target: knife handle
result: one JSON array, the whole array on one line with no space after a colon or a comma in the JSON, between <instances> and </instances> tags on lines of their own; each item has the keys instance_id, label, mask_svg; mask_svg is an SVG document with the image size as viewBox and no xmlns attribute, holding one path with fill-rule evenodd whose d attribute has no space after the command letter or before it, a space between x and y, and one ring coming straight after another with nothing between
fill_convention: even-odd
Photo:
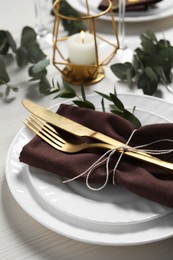
<instances>
[{"instance_id":1,"label":"knife handle","mask_svg":"<svg viewBox=\"0 0 173 260\"><path fill-rule=\"evenodd\" d=\"M125 149L123 152L126 155L143 161L148 162L166 169L173 171L173 163L167 162L165 161L150 155L150 154L145 153L137 150L137 149L134 151L128 151L128 147L129 149L131 148L132 150L132 147L131 147L127 145L127 146L121 142L118 141L101 133L97 132L95 132L95 133L92 137L103 142L111 144L116 148L117 148L117 151L122 152L122 148L123 146Z\"/></svg>"}]
</instances>

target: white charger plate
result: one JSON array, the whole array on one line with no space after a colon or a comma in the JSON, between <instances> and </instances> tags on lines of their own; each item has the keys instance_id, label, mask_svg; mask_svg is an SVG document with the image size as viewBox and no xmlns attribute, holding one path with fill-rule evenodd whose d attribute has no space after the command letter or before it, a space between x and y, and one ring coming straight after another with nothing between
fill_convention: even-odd
<instances>
[{"instance_id":1,"label":"white charger plate","mask_svg":"<svg viewBox=\"0 0 173 260\"><path fill-rule=\"evenodd\" d=\"M27 167L27 173L31 183L35 190L43 200L48 203L57 210L62 212L68 215L72 218L76 218L84 221L107 225L115 225L132 224L150 220L161 216L168 213L171 210L162 205L147 200L128 191L122 187L109 185L104 189L97 192L90 190L86 187L86 184L76 181L65 184L62 183L62 178L57 177L57 175L46 172L33 167ZM135 113L143 125L154 123L166 123L169 121L160 116L150 112L136 109ZM23 132L28 138L28 142L30 138L30 133L26 127Z\"/></svg>"},{"instance_id":2,"label":"white charger plate","mask_svg":"<svg viewBox=\"0 0 173 260\"><path fill-rule=\"evenodd\" d=\"M152 207L156 208L155 215L149 214L149 218L143 217L142 221L135 219L135 224L131 218L130 221L125 223L121 222L121 225L116 225L120 219L113 223L105 221L105 219L101 219L97 222L94 215L91 220L88 218L83 217L79 214L77 217L70 212L66 211L65 208L61 210L44 196L37 190L38 186L30 177L27 173L26 165L19 162L18 157L23 146L32 136L27 133L25 126L16 136L12 143L7 157L6 166L6 176L9 187L14 197L24 210L35 219L43 225L56 232L71 238L96 244L115 245L125 245L147 243L172 236L173 232L173 226L172 209L165 207L165 211L159 212L157 206L164 207L154 202ZM148 110L148 114L152 111L157 115L158 113L158 118L165 117L167 121L172 121L172 104L157 98L140 95L120 94L119 97L127 103L131 107L135 104L139 108ZM80 198L85 202L84 194L80 193L78 187L76 192L75 181L72 188L72 194L75 191ZM93 102L98 102L98 96L94 95L89 98ZM132 209L131 209L129 205L128 214L125 210L127 216ZM149 206L148 210L150 211L151 207ZM136 217L133 212L132 216ZM164 123L166 121L162 118Z\"/></svg>"},{"instance_id":3,"label":"white charger plate","mask_svg":"<svg viewBox=\"0 0 173 260\"><path fill-rule=\"evenodd\" d=\"M164 0L156 4L154 8L151 8L147 11L136 12L138 11L132 12L126 12L125 22L140 22L156 20L162 19L173 15L173 2L170 0ZM76 10L84 14L86 13L86 11L85 0L73 0L73 5ZM92 0L88 0L89 5L90 7L90 11L91 15L95 15L102 11L98 10L99 2L100 4L101 0L97 1L99 0L94 1ZM107 14L99 17L102 19L107 20L111 20L111 18L109 14ZM115 13L114 18L117 22L118 20L118 13ZM72 4L72 0L68 0L66 1L70 4Z\"/></svg>"}]
</instances>

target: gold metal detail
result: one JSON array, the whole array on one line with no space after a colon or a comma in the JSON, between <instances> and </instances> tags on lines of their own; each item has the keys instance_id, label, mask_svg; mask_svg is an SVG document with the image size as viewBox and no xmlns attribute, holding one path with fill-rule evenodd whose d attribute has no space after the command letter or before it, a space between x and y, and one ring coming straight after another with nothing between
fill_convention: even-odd
<instances>
[{"instance_id":1,"label":"gold metal detail","mask_svg":"<svg viewBox=\"0 0 173 260\"><path fill-rule=\"evenodd\" d=\"M62 74L63 79L67 82L74 85L88 85L93 84L103 79L105 75L104 68L114 57L119 47L119 43L117 33L117 28L116 24L114 20L114 15L112 9L112 4L110 0L107 0L108 4L108 8L103 12L99 12L99 9L97 14L91 15L90 8L88 1L89 0L85 0L86 11L87 12L79 17L71 17L60 14L59 10L60 0L56 0L53 6L55 17L53 33L53 64ZM70 36L60 37L60 26L63 19L71 21L80 21L84 22L87 28L87 32L93 35L95 52L95 60L94 64L76 64L71 62L68 56L67 40L68 40ZM102 16L108 14L108 12L111 16L111 28L114 38L111 42L106 39L98 34L97 29L97 19ZM105 46L104 54L100 47L101 45Z\"/></svg>"}]
</instances>

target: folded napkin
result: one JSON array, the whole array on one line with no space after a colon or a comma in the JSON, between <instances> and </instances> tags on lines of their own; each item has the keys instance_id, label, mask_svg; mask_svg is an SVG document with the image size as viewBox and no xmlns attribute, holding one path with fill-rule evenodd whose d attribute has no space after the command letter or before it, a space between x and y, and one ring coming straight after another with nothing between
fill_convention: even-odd
<instances>
[{"instance_id":1,"label":"folded napkin","mask_svg":"<svg viewBox=\"0 0 173 260\"><path fill-rule=\"evenodd\" d=\"M152 5L157 3L161 1L163 0L141 0L141 1L137 3L138 2L134 3L136 2L129 3L131 2L127 0L126 3L126 11L144 11L148 10L148 7L152 6ZM98 7L98 9L103 11L107 9L108 5L108 4L107 0L102 0ZM113 9L114 11L118 11L118 7L117 9Z\"/></svg>"},{"instance_id":2,"label":"folded napkin","mask_svg":"<svg viewBox=\"0 0 173 260\"><path fill-rule=\"evenodd\" d=\"M173 171L172 173L160 167L123 155L117 168L115 178L115 183L118 185L122 185L131 191L143 197L168 206L173 208ZM69 154L58 151L46 143L36 135L30 142L23 147L19 158L21 162L46 170L55 174L67 178L72 178L80 174L91 166L101 155L105 153L105 150L96 148L89 149L75 154ZM110 113L95 111L89 109L79 108L74 106L62 104L58 110L57 113L93 129L101 132L125 143L126 143L135 127L127 120L114 114ZM169 123L164 124L156 124L143 126L136 130L129 144L131 146L136 146L167 138L173 140L173 124ZM90 183L105 183L105 165L103 164L94 170L89 179ZM164 141L150 145L149 149L171 149L173 143ZM115 155L111 157L110 164L109 182L112 183L112 170L119 156L118 152ZM162 159L173 163L173 152L165 154L162 154L158 156ZM84 137L75 137L64 132L63 137L77 142L82 140L83 142ZM86 181L86 174L77 179L81 181ZM62 130L57 130L62 133ZM91 138L87 139L91 141Z\"/></svg>"}]
</instances>

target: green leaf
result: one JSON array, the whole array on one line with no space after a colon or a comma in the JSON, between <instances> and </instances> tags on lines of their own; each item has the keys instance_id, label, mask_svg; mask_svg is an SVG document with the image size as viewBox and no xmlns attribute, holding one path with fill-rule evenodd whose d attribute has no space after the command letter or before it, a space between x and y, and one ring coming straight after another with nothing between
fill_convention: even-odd
<instances>
[{"instance_id":1,"label":"green leaf","mask_svg":"<svg viewBox=\"0 0 173 260\"><path fill-rule=\"evenodd\" d=\"M155 77L156 74L152 73L151 67L150 69L145 69L145 70L140 76L138 82L138 87L143 89L144 94L151 95L152 95L156 92L158 84L158 80L156 75Z\"/></svg>"},{"instance_id":2,"label":"green leaf","mask_svg":"<svg viewBox=\"0 0 173 260\"><path fill-rule=\"evenodd\" d=\"M85 108L91 109L95 110L95 106L90 102L86 100L87 101L75 100L74 99L73 103L80 107Z\"/></svg>"},{"instance_id":3,"label":"green leaf","mask_svg":"<svg viewBox=\"0 0 173 260\"><path fill-rule=\"evenodd\" d=\"M27 48L28 48L29 45L31 45L36 42L37 35L35 31L30 27L27 26L23 28L21 38L21 46Z\"/></svg>"},{"instance_id":4,"label":"green leaf","mask_svg":"<svg viewBox=\"0 0 173 260\"><path fill-rule=\"evenodd\" d=\"M119 63L117 63L110 66L110 67L112 71L119 79L124 80L126 79L126 68L125 64Z\"/></svg>"},{"instance_id":5,"label":"green leaf","mask_svg":"<svg viewBox=\"0 0 173 260\"><path fill-rule=\"evenodd\" d=\"M159 52L159 55L165 59L165 61L169 61L173 63L173 47L172 46L170 47L165 47L165 46L161 48Z\"/></svg>"},{"instance_id":6,"label":"green leaf","mask_svg":"<svg viewBox=\"0 0 173 260\"><path fill-rule=\"evenodd\" d=\"M13 52L16 52L16 44L10 32L9 31L1 30L0 31L0 53L4 55L7 54L8 50L11 48Z\"/></svg>"},{"instance_id":7,"label":"green leaf","mask_svg":"<svg viewBox=\"0 0 173 260\"><path fill-rule=\"evenodd\" d=\"M146 30L143 34L144 36L149 38L150 39L154 42L157 43L158 41L154 32L150 30Z\"/></svg>"},{"instance_id":8,"label":"green leaf","mask_svg":"<svg viewBox=\"0 0 173 260\"><path fill-rule=\"evenodd\" d=\"M118 97L111 93L110 92L110 96L111 100L114 104L120 111L124 111L124 106L122 102L118 99Z\"/></svg>"},{"instance_id":9,"label":"green leaf","mask_svg":"<svg viewBox=\"0 0 173 260\"><path fill-rule=\"evenodd\" d=\"M141 123L137 117L133 114L127 110L124 110L124 112L115 110L111 110L111 112L119 116L124 118L130 122L135 126L138 128L141 127Z\"/></svg>"},{"instance_id":10,"label":"green leaf","mask_svg":"<svg viewBox=\"0 0 173 260\"><path fill-rule=\"evenodd\" d=\"M141 127L141 123L137 117L133 114L127 110L125 110L124 113L124 118L128 120L129 121L138 128Z\"/></svg>"},{"instance_id":11,"label":"green leaf","mask_svg":"<svg viewBox=\"0 0 173 260\"><path fill-rule=\"evenodd\" d=\"M81 92L83 101L86 101L85 88L82 84L81 86Z\"/></svg>"},{"instance_id":12,"label":"green leaf","mask_svg":"<svg viewBox=\"0 0 173 260\"><path fill-rule=\"evenodd\" d=\"M95 93L99 94L101 96L106 99L111 101L111 100L110 96L105 94L101 92L95 91Z\"/></svg>"},{"instance_id":13,"label":"green leaf","mask_svg":"<svg viewBox=\"0 0 173 260\"><path fill-rule=\"evenodd\" d=\"M68 83L64 82L63 81L64 90L65 88L66 92L70 93L74 96L76 96L76 92L75 91Z\"/></svg>"},{"instance_id":14,"label":"green leaf","mask_svg":"<svg viewBox=\"0 0 173 260\"><path fill-rule=\"evenodd\" d=\"M7 43L7 38L6 31L2 30L0 30L0 53L4 55L8 52L9 48L10 47L8 41Z\"/></svg>"},{"instance_id":15,"label":"green leaf","mask_svg":"<svg viewBox=\"0 0 173 260\"><path fill-rule=\"evenodd\" d=\"M142 43L141 41L142 48L143 46L144 51L156 53L157 51L157 47L153 41L153 39L149 37L148 36L147 34L143 34L140 36Z\"/></svg>"},{"instance_id":16,"label":"green leaf","mask_svg":"<svg viewBox=\"0 0 173 260\"><path fill-rule=\"evenodd\" d=\"M132 76L132 72L129 68L127 71L126 77L128 86L130 87L128 88L132 88L132 84L133 86L132 82L133 74Z\"/></svg>"},{"instance_id":17,"label":"green leaf","mask_svg":"<svg viewBox=\"0 0 173 260\"><path fill-rule=\"evenodd\" d=\"M22 67L26 65L28 62L28 54L27 50L23 47L19 47L16 51L16 60L18 67Z\"/></svg>"},{"instance_id":18,"label":"green leaf","mask_svg":"<svg viewBox=\"0 0 173 260\"><path fill-rule=\"evenodd\" d=\"M158 82L158 79L156 74L152 68L150 67L146 67L144 70L144 71L148 77L152 82Z\"/></svg>"},{"instance_id":19,"label":"green leaf","mask_svg":"<svg viewBox=\"0 0 173 260\"><path fill-rule=\"evenodd\" d=\"M37 43L33 43L29 45L26 48L28 52L28 58L29 62L34 63L36 63L46 58L46 56L43 51L42 51Z\"/></svg>"},{"instance_id":20,"label":"green leaf","mask_svg":"<svg viewBox=\"0 0 173 260\"><path fill-rule=\"evenodd\" d=\"M33 78L35 80L40 79L46 76L47 72L47 71L48 70L44 69L41 71L37 73L33 72L34 66L34 65L30 67L29 66L28 72L29 76Z\"/></svg>"},{"instance_id":21,"label":"green leaf","mask_svg":"<svg viewBox=\"0 0 173 260\"><path fill-rule=\"evenodd\" d=\"M42 60L38 62L33 66L32 67L32 73L35 75L40 74L43 70L44 72L46 68L50 63L51 62L47 59L43 59L45 60Z\"/></svg>"},{"instance_id":22,"label":"green leaf","mask_svg":"<svg viewBox=\"0 0 173 260\"><path fill-rule=\"evenodd\" d=\"M46 77L42 77L39 83L39 89L40 93L44 94L45 96L48 92L49 94L49 92L51 88L51 86L49 82Z\"/></svg>"},{"instance_id":23,"label":"green leaf","mask_svg":"<svg viewBox=\"0 0 173 260\"><path fill-rule=\"evenodd\" d=\"M112 71L119 79L123 80L127 79L127 73L129 76L129 72L131 76L132 79L135 75L135 71L132 64L130 62L126 62L124 63L117 63L110 66L110 67Z\"/></svg>"},{"instance_id":24,"label":"green leaf","mask_svg":"<svg viewBox=\"0 0 173 260\"><path fill-rule=\"evenodd\" d=\"M17 46L16 48L16 44L14 40L14 39L9 31L6 31L6 35L7 41L13 52L16 52Z\"/></svg>"},{"instance_id":25,"label":"green leaf","mask_svg":"<svg viewBox=\"0 0 173 260\"><path fill-rule=\"evenodd\" d=\"M55 95L54 100L56 98L60 98L58 97L63 98L73 98L77 95L76 94L65 90L66 91L64 91L60 93L56 96Z\"/></svg>"},{"instance_id":26,"label":"green leaf","mask_svg":"<svg viewBox=\"0 0 173 260\"><path fill-rule=\"evenodd\" d=\"M102 98L101 101L102 111L105 112L106 111L104 102L104 98Z\"/></svg>"},{"instance_id":27,"label":"green leaf","mask_svg":"<svg viewBox=\"0 0 173 260\"><path fill-rule=\"evenodd\" d=\"M1 58L0 61L0 85L2 85L8 83L10 80L9 76L6 69L5 64Z\"/></svg>"}]
</instances>

